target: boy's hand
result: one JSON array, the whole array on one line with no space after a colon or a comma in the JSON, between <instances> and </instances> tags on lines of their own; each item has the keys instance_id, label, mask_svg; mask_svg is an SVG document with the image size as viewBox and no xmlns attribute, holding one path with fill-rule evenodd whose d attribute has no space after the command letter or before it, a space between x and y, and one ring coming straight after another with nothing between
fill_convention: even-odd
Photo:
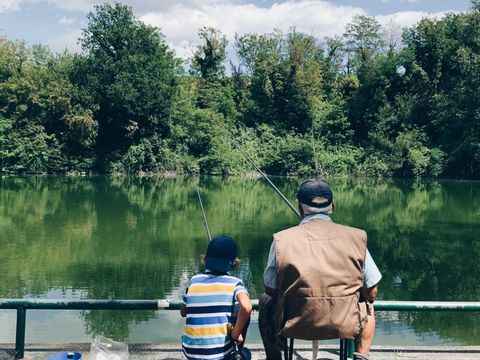
<instances>
[{"instance_id":1,"label":"boy's hand","mask_svg":"<svg viewBox=\"0 0 480 360\"><path fill-rule=\"evenodd\" d=\"M241 333L236 336L234 335L235 333L233 329L232 330L230 334L231 339L237 344L241 344L244 340L242 335Z\"/></svg>"},{"instance_id":2,"label":"boy's hand","mask_svg":"<svg viewBox=\"0 0 480 360\"><path fill-rule=\"evenodd\" d=\"M180 313L182 317L186 317L187 313L187 309L185 304L181 304L180 309Z\"/></svg>"}]
</instances>

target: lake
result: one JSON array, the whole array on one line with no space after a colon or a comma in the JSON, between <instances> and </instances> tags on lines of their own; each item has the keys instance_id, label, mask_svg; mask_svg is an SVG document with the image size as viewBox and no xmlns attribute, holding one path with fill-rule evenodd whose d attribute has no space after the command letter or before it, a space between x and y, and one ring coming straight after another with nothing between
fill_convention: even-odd
<instances>
[{"instance_id":1,"label":"lake","mask_svg":"<svg viewBox=\"0 0 480 360\"><path fill-rule=\"evenodd\" d=\"M180 299L186 279L202 269L200 257L206 250L207 238L196 190L199 184L211 234L228 234L238 241L241 263L236 275L243 279L253 298L258 298L263 290L262 276L273 233L298 223L296 216L262 179L209 177L195 178L95 177L9 177L0 179L0 298L149 299ZM337 204L333 218L336 222L362 228L368 232L368 247L383 275L379 288L379 299L387 300L480 301L480 183L461 181L416 182L403 180L366 180L329 178ZM176 311L31 311L27 312L26 342L60 343L65 342L88 342L97 334L128 342L157 343L178 342L182 333L183 320ZM452 313L378 312L375 344L400 344L423 345L448 344L480 345L480 313ZM16 311L0 310L0 342L14 342ZM281 191L294 203L297 186L303 179L271 178ZM248 336L249 341L260 342L255 320Z\"/></svg>"}]
</instances>

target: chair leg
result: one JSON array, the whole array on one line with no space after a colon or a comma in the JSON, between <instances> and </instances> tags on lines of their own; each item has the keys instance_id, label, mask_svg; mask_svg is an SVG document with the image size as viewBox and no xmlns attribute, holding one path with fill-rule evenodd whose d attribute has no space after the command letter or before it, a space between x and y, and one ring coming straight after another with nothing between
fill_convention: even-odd
<instances>
[{"instance_id":1,"label":"chair leg","mask_svg":"<svg viewBox=\"0 0 480 360\"><path fill-rule=\"evenodd\" d=\"M347 339L340 339L340 357L339 355L340 360L348 360L349 348L349 340Z\"/></svg>"},{"instance_id":2,"label":"chair leg","mask_svg":"<svg viewBox=\"0 0 480 360\"><path fill-rule=\"evenodd\" d=\"M288 360L292 360L293 358L293 352L294 344L294 340L292 337L290 340L289 352L289 356Z\"/></svg>"},{"instance_id":3,"label":"chair leg","mask_svg":"<svg viewBox=\"0 0 480 360\"><path fill-rule=\"evenodd\" d=\"M289 354L288 341L285 341L284 354L284 360L289 360Z\"/></svg>"}]
</instances>

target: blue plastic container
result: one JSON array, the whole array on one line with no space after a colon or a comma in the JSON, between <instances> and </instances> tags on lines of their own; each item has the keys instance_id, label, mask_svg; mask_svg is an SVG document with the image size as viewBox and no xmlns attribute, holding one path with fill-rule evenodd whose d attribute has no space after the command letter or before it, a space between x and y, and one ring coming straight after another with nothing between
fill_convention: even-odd
<instances>
[{"instance_id":1,"label":"blue plastic container","mask_svg":"<svg viewBox=\"0 0 480 360\"><path fill-rule=\"evenodd\" d=\"M81 360L82 358L81 353L77 352L59 352L48 357L47 360Z\"/></svg>"}]
</instances>

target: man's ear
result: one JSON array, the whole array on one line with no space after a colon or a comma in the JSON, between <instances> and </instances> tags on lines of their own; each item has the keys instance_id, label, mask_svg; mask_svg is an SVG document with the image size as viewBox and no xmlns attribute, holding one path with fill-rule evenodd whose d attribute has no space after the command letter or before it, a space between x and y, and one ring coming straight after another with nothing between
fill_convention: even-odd
<instances>
[{"instance_id":1,"label":"man's ear","mask_svg":"<svg viewBox=\"0 0 480 360\"><path fill-rule=\"evenodd\" d=\"M298 201L297 203L298 209L301 217L303 220L304 214L304 212L302 207L300 203Z\"/></svg>"},{"instance_id":2,"label":"man's ear","mask_svg":"<svg viewBox=\"0 0 480 360\"><path fill-rule=\"evenodd\" d=\"M332 200L332 212L335 210L336 204L335 200Z\"/></svg>"}]
</instances>

